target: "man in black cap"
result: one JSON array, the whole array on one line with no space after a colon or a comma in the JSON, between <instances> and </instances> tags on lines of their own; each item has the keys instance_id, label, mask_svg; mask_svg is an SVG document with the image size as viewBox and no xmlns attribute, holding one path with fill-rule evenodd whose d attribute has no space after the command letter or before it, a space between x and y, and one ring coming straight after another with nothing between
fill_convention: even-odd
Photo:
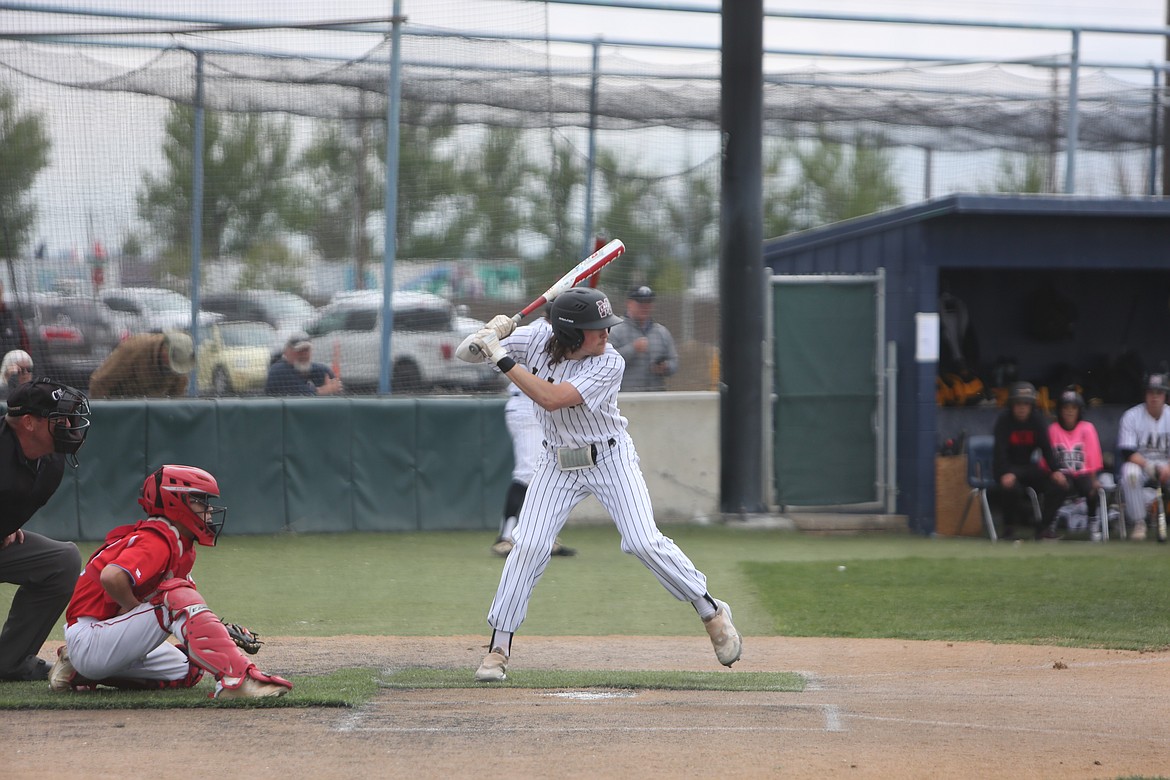
<instances>
[{"instance_id":1,"label":"man in black cap","mask_svg":"<svg viewBox=\"0 0 1170 780\"><path fill-rule=\"evenodd\" d=\"M665 379L678 370L678 355L672 336L666 327L652 320L655 296L650 286L642 285L631 289L627 298L626 317L622 323L613 327L610 333L609 343L616 348L625 360L625 371L620 390L625 391L660 391L665 389Z\"/></svg>"},{"instance_id":2,"label":"man in black cap","mask_svg":"<svg viewBox=\"0 0 1170 780\"><path fill-rule=\"evenodd\" d=\"M89 406L84 393L47 378L19 385L9 397L7 415L0 420L0 581L19 586L0 634L0 680L30 681L47 679L50 664L36 656L72 595L81 566L80 552L72 542L60 542L21 528L48 501L61 483L67 458L75 468L77 452L89 431Z\"/></svg>"}]
</instances>

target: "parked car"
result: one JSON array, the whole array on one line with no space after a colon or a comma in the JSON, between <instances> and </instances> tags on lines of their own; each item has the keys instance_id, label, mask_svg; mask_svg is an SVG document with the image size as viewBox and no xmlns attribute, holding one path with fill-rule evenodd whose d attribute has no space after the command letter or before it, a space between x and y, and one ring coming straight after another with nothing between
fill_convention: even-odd
<instances>
[{"instance_id":1,"label":"parked car","mask_svg":"<svg viewBox=\"0 0 1170 780\"><path fill-rule=\"evenodd\" d=\"M100 294L102 302L120 315L128 336L135 333L190 328L192 303L188 297L174 291L160 288L130 287L105 289ZM201 310L198 322L204 326L224 319L223 315Z\"/></svg>"},{"instance_id":2,"label":"parked car","mask_svg":"<svg viewBox=\"0 0 1170 780\"><path fill-rule=\"evenodd\" d=\"M504 379L490 365L465 363L454 357L455 350L466 335L482 327L484 323L459 314L450 302L438 296L422 292L396 291L393 296L393 313L391 390L397 393L410 393L433 389L445 389L466 391L497 390L503 385ZM306 329L312 340L314 360L329 365L336 363L347 389L358 391L377 388L380 372L382 291L375 290L340 294L319 311L317 318Z\"/></svg>"},{"instance_id":3,"label":"parked car","mask_svg":"<svg viewBox=\"0 0 1170 780\"><path fill-rule=\"evenodd\" d=\"M266 322L223 322L213 324L203 330L199 342L197 362L197 380L201 394L221 396L258 393L264 389L272 352L272 345L277 336L276 330Z\"/></svg>"},{"instance_id":4,"label":"parked car","mask_svg":"<svg viewBox=\"0 0 1170 780\"><path fill-rule=\"evenodd\" d=\"M313 317L315 311L313 306L303 298L291 292L272 290L244 290L203 295L200 300L201 309L223 315L226 321L264 322L272 326L277 334L273 346L278 347L294 332L304 330Z\"/></svg>"},{"instance_id":5,"label":"parked car","mask_svg":"<svg viewBox=\"0 0 1170 780\"><path fill-rule=\"evenodd\" d=\"M47 376L82 389L87 389L90 376L120 341L119 328L113 314L107 307L91 298L48 294L35 294L29 298L25 310L32 316L25 319L36 376Z\"/></svg>"}]
</instances>

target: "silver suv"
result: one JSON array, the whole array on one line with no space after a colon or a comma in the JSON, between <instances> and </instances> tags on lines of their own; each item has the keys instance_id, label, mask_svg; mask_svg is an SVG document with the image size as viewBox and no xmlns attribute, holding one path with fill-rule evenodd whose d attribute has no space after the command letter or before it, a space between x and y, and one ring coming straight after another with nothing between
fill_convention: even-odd
<instances>
[{"instance_id":1,"label":"silver suv","mask_svg":"<svg viewBox=\"0 0 1170 780\"><path fill-rule=\"evenodd\" d=\"M168 289L131 287L106 289L101 292L101 301L116 313L128 334L175 329L190 329L192 302L188 297ZM223 320L223 315L200 310L199 323L204 326Z\"/></svg>"},{"instance_id":2,"label":"silver suv","mask_svg":"<svg viewBox=\"0 0 1170 780\"><path fill-rule=\"evenodd\" d=\"M392 302L394 314L391 338L391 390L395 393L415 393L435 389L466 391L496 391L502 386L504 379L489 365L464 363L455 357L455 350L464 337L482 327L484 323L461 315L449 301L427 292L395 291ZM337 368L347 389L357 391L376 389L380 376L382 290L337 294L331 303L321 308L307 330L312 340L314 360Z\"/></svg>"}]
</instances>

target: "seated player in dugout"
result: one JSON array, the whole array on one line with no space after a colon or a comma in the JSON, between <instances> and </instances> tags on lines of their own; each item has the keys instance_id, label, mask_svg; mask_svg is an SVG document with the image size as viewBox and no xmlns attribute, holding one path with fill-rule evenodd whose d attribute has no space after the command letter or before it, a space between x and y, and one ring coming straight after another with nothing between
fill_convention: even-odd
<instances>
[{"instance_id":1,"label":"seated player in dugout","mask_svg":"<svg viewBox=\"0 0 1170 780\"><path fill-rule=\"evenodd\" d=\"M1048 424L1037 409L1037 391L1030 382L1016 382L1010 388L1007 408L1000 413L994 425L993 471L998 485L997 496L1000 500L1004 519L1003 539L1014 538L1016 526L1024 523L1031 513L1031 503L1026 491L1029 487L1036 493L1040 506L1039 526L1034 529L1035 539L1057 539L1056 513L1069 487L1068 476L1058 468L1060 462L1053 449L1048 432Z\"/></svg>"},{"instance_id":2,"label":"seated player in dugout","mask_svg":"<svg viewBox=\"0 0 1170 780\"><path fill-rule=\"evenodd\" d=\"M217 680L212 698L248 698L281 696L293 687L290 681L260 671L241 649L258 650L256 638L245 629L224 623L210 610L191 577L197 545L215 546L227 509L210 503L221 494L214 476L200 468L166 464L145 479L139 503L149 516L144 520L113 529L82 570L66 612L65 645L58 649L58 660L48 676L52 691L90 690L100 685L128 689L161 689L194 687L206 672ZM180 642L176 645L166 641L172 635Z\"/></svg>"}]
</instances>

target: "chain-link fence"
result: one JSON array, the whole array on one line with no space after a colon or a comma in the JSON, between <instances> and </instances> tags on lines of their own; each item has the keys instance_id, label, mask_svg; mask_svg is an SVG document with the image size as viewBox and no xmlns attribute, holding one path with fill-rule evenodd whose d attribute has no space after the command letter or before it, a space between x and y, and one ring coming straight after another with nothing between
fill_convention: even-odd
<instances>
[{"instance_id":1,"label":"chain-link fence","mask_svg":"<svg viewBox=\"0 0 1170 780\"><path fill-rule=\"evenodd\" d=\"M190 329L193 297L205 311L191 368L200 394L264 393L270 366L297 331L307 331L314 361L339 373L348 392L369 391L379 386L385 230L387 120L393 53L388 21L337 19L292 25L282 22L314 3L246 3L250 19L151 18L152 4L139 2L118 17L0 12L1 153L9 182L0 184L7 300L24 315L25 345L40 363L81 383L119 341L142 331ZM554 40L541 3L501 0L471 4L440 0L426 6L480 35L410 23L402 25L397 177L389 180L396 202L391 386L398 392L496 390L498 378L453 360L453 348L480 320L518 310L603 238L622 238L628 254L603 272L600 285L618 303L633 285L648 284L657 292L655 317L673 332L682 359L671 389L711 389L718 375L719 53L675 50L672 58L640 58L627 47ZM1068 66L940 63L914 66L788 69L768 57L765 78L765 235L772 236L957 191L1059 192L1067 189L1071 107L1076 109L1076 193L1135 196L1157 188L1161 95L1156 74L1081 67L1073 90Z\"/></svg>"}]
</instances>

